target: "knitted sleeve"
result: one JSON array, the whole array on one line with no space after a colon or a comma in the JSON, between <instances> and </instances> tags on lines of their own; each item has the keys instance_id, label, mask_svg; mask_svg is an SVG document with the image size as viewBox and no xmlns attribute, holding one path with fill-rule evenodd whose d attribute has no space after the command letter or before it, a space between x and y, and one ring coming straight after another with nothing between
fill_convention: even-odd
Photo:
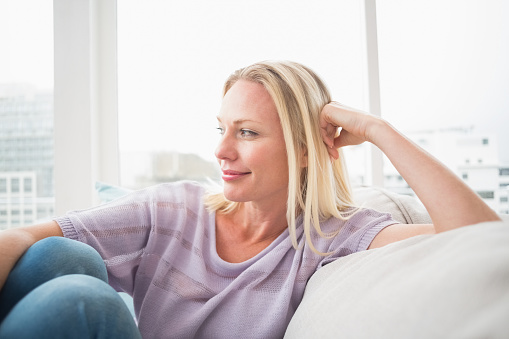
<instances>
[{"instance_id":1,"label":"knitted sleeve","mask_svg":"<svg viewBox=\"0 0 509 339\"><path fill-rule=\"evenodd\" d=\"M96 249L102 257L107 268L110 285L117 289L131 294L138 269L158 222L158 207L162 204L182 204L187 200L193 200L197 203L202 200L198 195L202 193L188 184L175 183L158 185L140 191L136 191L116 200L90 209L70 212L64 216L55 219L60 226L65 237L85 243ZM165 213L174 213L174 216L166 215L166 220L179 220L179 208L165 209Z\"/></svg>"},{"instance_id":2,"label":"knitted sleeve","mask_svg":"<svg viewBox=\"0 0 509 339\"><path fill-rule=\"evenodd\" d=\"M106 204L85 210L71 212L55 220L60 226L65 237L85 243L96 249L104 260L108 270L109 282L114 288L127 291L132 288L132 284L140 259L148 240L153 222L152 219L153 189L148 189L135 192ZM115 282L119 280L132 282L126 286L116 286Z\"/></svg>"},{"instance_id":3,"label":"knitted sleeve","mask_svg":"<svg viewBox=\"0 0 509 339\"><path fill-rule=\"evenodd\" d=\"M369 209L361 209L347 220L341 228L340 233L331 241L327 252L332 253L324 258L318 268L337 259L337 258L367 249L376 235L384 228L390 225L397 223L389 213L383 213Z\"/></svg>"}]
</instances>

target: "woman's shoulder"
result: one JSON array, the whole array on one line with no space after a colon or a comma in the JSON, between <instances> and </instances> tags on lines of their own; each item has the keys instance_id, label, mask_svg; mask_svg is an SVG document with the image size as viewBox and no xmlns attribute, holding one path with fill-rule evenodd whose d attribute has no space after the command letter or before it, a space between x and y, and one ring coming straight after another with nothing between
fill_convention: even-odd
<instances>
[{"instance_id":1,"label":"woman's shoulder","mask_svg":"<svg viewBox=\"0 0 509 339\"><path fill-rule=\"evenodd\" d=\"M386 226L397 223L389 213L384 213L373 209L365 208L358 208L354 209L350 209L342 213L342 217L331 217L320 224L321 230L323 233L329 235L328 242L341 242L349 240L352 237L361 239L366 234L376 233Z\"/></svg>"},{"instance_id":2,"label":"woman's shoulder","mask_svg":"<svg viewBox=\"0 0 509 339\"><path fill-rule=\"evenodd\" d=\"M203 198L207 191L206 187L202 184L195 181L183 180L181 181L171 182L158 184L148 188L146 193L152 202L160 205L165 204L175 204L194 209L203 208L204 205Z\"/></svg>"},{"instance_id":3,"label":"woman's shoulder","mask_svg":"<svg viewBox=\"0 0 509 339\"><path fill-rule=\"evenodd\" d=\"M204 185L196 181L186 180L180 180L182 181L169 182L157 184L148 188L156 192L172 192L175 194L187 194L200 193L204 193L205 189Z\"/></svg>"},{"instance_id":4,"label":"woman's shoulder","mask_svg":"<svg viewBox=\"0 0 509 339\"><path fill-rule=\"evenodd\" d=\"M350 227L361 228L377 223L392 220L392 217L390 213L381 212L374 209L361 207L355 208L349 208L345 210L340 213L340 217L331 217L324 221L321 225L324 230L329 230L337 229L341 227Z\"/></svg>"},{"instance_id":5,"label":"woman's shoulder","mask_svg":"<svg viewBox=\"0 0 509 339\"><path fill-rule=\"evenodd\" d=\"M170 182L156 184L133 192L134 195L144 196L149 197L156 200L164 200L183 199L195 197L200 197L206 192L204 185L198 182L194 181L186 180Z\"/></svg>"},{"instance_id":6,"label":"woman's shoulder","mask_svg":"<svg viewBox=\"0 0 509 339\"><path fill-rule=\"evenodd\" d=\"M113 198L109 196L110 199L103 201L105 208L127 205L133 205L160 206L166 204L193 206L198 207L203 205L203 196L206 191L205 187L200 183L195 181L184 180L173 182L161 183L135 190L131 190L123 191Z\"/></svg>"}]
</instances>

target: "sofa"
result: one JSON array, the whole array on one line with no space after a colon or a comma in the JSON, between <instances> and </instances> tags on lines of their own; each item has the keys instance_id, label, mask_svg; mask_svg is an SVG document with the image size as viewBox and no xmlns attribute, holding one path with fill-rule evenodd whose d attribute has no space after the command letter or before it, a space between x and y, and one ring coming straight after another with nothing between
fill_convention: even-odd
<instances>
[{"instance_id":1,"label":"sofa","mask_svg":"<svg viewBox=\"0 0 509 339\"><path fill-rule=\"evenodd\" d=\"M351 254L325 266L315 273L309 281L303 298L286 331L285 338L375 338L379 339L458 338L509 338L509 215L500 215L502 221L472 225L435 235L421 235L380 248ZM356 187L354 191L354 200L361 206L391 213L394 219L402 223L430 223L431 219L420 201L414 197L397 194L381 188L371 187ZM128 190L99 182L96 186L100 199L104 202L125 194ZM132 311L132 302L128 296L122 296Z\"/></svg>"},{"instance_id":2,"label":"sofa","mask_svg":"<svg viewBox=\"0 0 509 339\"><path fill-rule=\"evenodd\" d=\"M302 301L288 327L285 338L391 338L509 338L509 215L500 215L503 221L472 225L435 235L421 235L380 248L351 254L325 266L315 273L309 281ZM395 219L403 223L423 223L431 222L425 209L416 198L396 194L380 188L356 188L353 193L360 205L392 213Z\"/></svg>"}]
</instances>

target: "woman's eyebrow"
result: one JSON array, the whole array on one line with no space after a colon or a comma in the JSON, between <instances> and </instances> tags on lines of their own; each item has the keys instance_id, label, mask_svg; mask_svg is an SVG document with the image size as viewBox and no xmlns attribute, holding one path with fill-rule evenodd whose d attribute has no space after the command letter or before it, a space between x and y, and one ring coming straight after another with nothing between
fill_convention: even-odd
<instances>
[{"instance_id":1,"label":"woman's eyebrow","mask_svg":"<svg viewBox=\"0 0 509 339\"><path fill-rule=\"evenodd\" d=\"M261 122L249 119L237 119L233 121L233 124L237 124L236 125L246 122L248 122L261 123ZM217 116L217 120L220 122L222 122L219 116Z\"/></svg>"}]
</instances>

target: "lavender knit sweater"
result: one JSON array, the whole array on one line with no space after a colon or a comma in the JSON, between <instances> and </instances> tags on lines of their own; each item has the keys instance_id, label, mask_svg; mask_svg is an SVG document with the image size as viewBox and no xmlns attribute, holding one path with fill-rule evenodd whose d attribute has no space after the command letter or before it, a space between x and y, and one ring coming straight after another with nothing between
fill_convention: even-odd
<instances>
[{"instance_id":1,"label":"lavender knit sweater","mask_svg":"<svg viewBox=\"0 0 509 339\"><path fill-rule=\"evenodd\" d=\"M317 269L341 256L366 249L376 234L383 228L396 222L389 215L367 210L359 212L346 222L332 218L320 225L325 232L341 227L341 232L333 239L314 238L314 243L318 250L334 254L322 257L312 252L305 241L301 224L297 229L300 251L293 248L288 231L283 232L273 243L256 256L242 263L226 263L217 254L215 244L215 213L208 213L203 203L204 189L194 182L179 182L159 185L133 193L109 203L88 210L72 212L57 220L65 236L91 245L101 254L106 264L111 285L119 291L124 291L133 296L136 315L143 338L282 338L293 314L301 301L307 281Z\"/></svg>"}]
</instances>

